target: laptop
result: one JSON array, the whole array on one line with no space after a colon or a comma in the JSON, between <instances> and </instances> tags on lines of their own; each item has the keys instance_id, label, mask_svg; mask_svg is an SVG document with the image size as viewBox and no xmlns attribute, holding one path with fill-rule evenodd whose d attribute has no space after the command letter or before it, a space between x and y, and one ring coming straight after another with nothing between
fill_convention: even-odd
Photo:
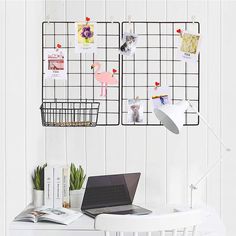
<instances>
[{"instance_id":1,"label":"laptop","mask_svg":"<svg viewBox=\"0 0 236 236\"><path fill-rule=\"evenodd\" d=\"M83 200L81 209L83 213L93 218L100 214L106 213L107 214L119 214L123 215L127 214L144 215L152 212L149 210L132 204L140 177L141 173L129 173L127 174L108 175L98 176L93 176L88 178L87 184Z\"/></svg>"}]
</instances>

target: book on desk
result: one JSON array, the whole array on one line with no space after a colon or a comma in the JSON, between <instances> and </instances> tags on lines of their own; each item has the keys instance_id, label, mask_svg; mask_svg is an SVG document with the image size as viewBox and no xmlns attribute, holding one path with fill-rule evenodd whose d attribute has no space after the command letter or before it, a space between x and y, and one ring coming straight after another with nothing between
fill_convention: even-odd
<instances>
[{"instance_id":1,"label":"book on desk","mask_svg":"<svg viewBox=\"0 0 236 236\"><path fill-rule=\"evenodd\" d=\"M78 219L78 218L83 214L77 211L71 210L64 208L50 208L43 206L45 207L35 208L30 208L24 211L17 216L15 217L15 221L31 222L35 223L44 221L46 222L50 222L54 223L67 225Z\"/></svg>"}]
</instances>

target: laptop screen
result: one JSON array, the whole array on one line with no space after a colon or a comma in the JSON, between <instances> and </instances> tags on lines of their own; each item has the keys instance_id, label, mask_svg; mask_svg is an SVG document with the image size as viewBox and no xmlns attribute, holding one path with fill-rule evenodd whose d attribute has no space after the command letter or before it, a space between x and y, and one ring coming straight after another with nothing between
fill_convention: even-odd
<instances>
[{"instance_id":1,"label":"laptop screen","mask_svg":"<svg viewBox=\"0 0 236 236\"><path fill-rule=\"evenodd\" d=\"M124 205L132 204L137 187L140 177L140 173L131 173L127 174L110 175L98 176L93 176L88 178L87 184L85 192L81 209L83 210L102 207L106 207Z\"/></svg>"}]
</instances>

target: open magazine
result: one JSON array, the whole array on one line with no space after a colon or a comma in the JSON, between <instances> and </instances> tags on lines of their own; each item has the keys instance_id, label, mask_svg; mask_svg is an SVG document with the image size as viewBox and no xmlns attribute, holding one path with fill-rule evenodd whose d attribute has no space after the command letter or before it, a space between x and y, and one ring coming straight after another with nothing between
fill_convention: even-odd
<instances>
[{"instance_id":1,"label":"open magazine","mask_svg":"<svg viewBox=\"0 0 236 236\"><path fill-rule=\"evenodd\" d=\"M71 223L81 216L83 214L82 213L64 208L54 208L43 207L39 208L31 208L26 210L17 216L15 218L16 221L23 221L36 223L37 222L46 221L61 224L67 225Z\"/></svg>"}]
</instances>

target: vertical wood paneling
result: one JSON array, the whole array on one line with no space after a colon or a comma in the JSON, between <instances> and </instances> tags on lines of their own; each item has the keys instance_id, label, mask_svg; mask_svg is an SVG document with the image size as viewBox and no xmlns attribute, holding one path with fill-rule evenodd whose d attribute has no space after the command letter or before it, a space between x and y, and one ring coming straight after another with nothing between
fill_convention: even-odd
<instances>
[{"instance_id":1,"label":"vertical wood paneling","mask_svg":"<svg viewBox=\"0 0 236 236\"><path fill-rule=\"evenodd\" d=\"M106 132L106 168L107 168L106 172L107 174L112 173L121 173L125 171L124 167L125 167L124 145L125 129L124 127L107 127ZM113 18L113 21L118 21L122 22L125 18L125 12L123 11L119 11L116 9L124 9L125 2L123 0L121 1L117 0L113 1L106 0L105 2L106 6L106 20L109 21ZM120 67L116 69L120 70Z\"/></svg>"},{"instance_id":2,"label":"vertical wood paneling","mask_svg":"<svg viewBox=\"0 0 236 236\"><path fill-rule=\"evenodd\" d=\"M0 157L1 155L0 162L0 185L2 189L1 193L0 194L0 204L1 202L0 208L2 209L0 213L0 235L5 235L5 218L6 208L5 204L6 199L5 192L5 178L6 174L5 167L5 143L6 145L5 138L5 121L6 123L5 116L5 90L6 76L5 65L6 67L5 60L5 52L6 40L5 36L6 24L5 20L6 14L5 10L6 4L4 1L0 1L0 55L0 79L1 77L0 86L0 99L1 97L0 106L1 106L0 111Z\"/></svg>"},{"instance_id":3,"label":"vertical wood paneling","mask_svg":"<svg viewBox=\"0 0 236 236\"><path fill-rule=\"evenodd\" d=\"M86 130L86 139L87 161L87 171L88 175L100 175L105 173L106 171L106 155L105 151L106 149L105 142L106 128L104 127L96 127L96 129L91 128ZM103 21L105 18L105 0L98 1L94 0L86 0L86 6L87 16L89 16L90 17L92 21ZM90 66L86 69L90 72Z\"/></svg>"},{"instance_id":4,"label":"vertical wood paneling","mask_svg":"<svg viewBox=\"0 0 236 236\"><path fill-rule=\"evenodd\" d=\"M72 128L67 128L67 156L69 165L72 162L78 165L82 165L83 168L86 169L86 163L87 165L86 158L86 144L85 140L86 136L86 128L78 128L70 129ZM76 1L72 0L67 0L67 9L66 7L67 13L67 20L70 21L75 21L84 20L85 16L85 1L83 0ZM85 79L87 78L82 78Z\"/></svg>"},{"instance_id":5,"label":"vertical wood paneling","mask_svg":"<svg viewBox=\"0 0 236 236\"><path fill-rule=\"evenodd\" d=\"M220 150L226 159L222 166L222 178L220 166L208 177L207 184L202 183L193 198L197 204L203 201L207 195L207 204L221 211L229 236L235 235L234 220L231 213L236 211L234 202L236 197L234 189L235 170L234 150L229 154L220 149L219 144L201 121L199 127L183 128L181 135L177 136L168 132L162 127L98 127L94 129L77 128L71 129L49 128L45 129L41 127L39 108L41 99L41 22L44 18L43 9L44 1L14 1L7 0L5 13L5 2L0 0L0 40L1 110L0 121L1 127L0 146L1 150L0 167L0 183L5 193L0 194L1 207L0 218L0 234L4 235L10 221L31 199L32 187L30 175L36 164L41 164L46 159L49 163L62 164L72 161L87 167L88 175L94 175L107 173L141 171L142 175L135 201L152 204L179 203L187 203L188 183L195 182L213 162L220 157ZM94 21L109 20L112 15L114 20L122 21L127 15L131 15L133 20L179 21L189 19L195 14L201 25L202 40L201 57L201 113L205 116L218 134L222 134L224 140L233 150L235 129L233 125L236 117L231 105L235 99L234 60L236 35L234 31L234 13L236 9L236 1L206 1L184 0L180 1L168 0L155 1L151 0L116 0L112 1L104 0L62 0L46 0L46 15L50 15L50 20L82 20L87 14ZM6 192L4 190L6 180Z\"/></svg>"},{"instance_id":6,"label":"vertical wood paneling","mask_svg":"<svg viewBox=\"0 0 236 236\"><path fill-rule=\"evenodd\" d=\"M66 159L66 128L46 128L46 157L46 161L50 164L58 164L58 165L62 164L62 165L66 164L67 160ZM49 18L49 20L54 21L65 20L65 1L59 0L46 0L46 14ZM59 43L61 42L57 42L55 43Z\"/></svg>"},{"instance_id":7,"label":"vertical wood paneling","mask_svg":"<svg viewBox=\"0 0 236 236\"><path fill-rule=\"evenodd\" d=\"M26 184L25 153L25 78L25 1L6 1L6 58L5 57L6 65L6 112L6 187L6 223L8 224L16 214L24 208L26 201L26 189L25 182ZM17 9L13 15L12 13L12 9Z\"/></svg>"},{"instance_id":8,"label":"vertical wood paneling","mask_svg":"<svg viewBox=\"0 0 236 236\"><path fill-rule=\"evenodd\" d=\"M221 47L221 60L222 66L221 77L222 111L221 115L222 119L222 137L224 141L232 150L230 153L226 153L222 148L222 155L224 158L222 165L222 177L221 181L222 187L221 191L222 199L221 198L222 206L221 204L222 217L226 227L227 235L234 236L236 231L235 226L235 220L233 215L236 210L236 206L235 201L236 197L235 184L236 175L235 174L236 164L235 137L234 137L236 130L235 126L236 114L233 101L235 101L236 96L235 93L236 82L234 78L235 68L235 62L231 55L235 55L236 51L235 45L236 37L236 33L234 29L235 21L234 21L236 9L236 1L222 1L221 6L222 4L221 15L222 13Z\"/></svg>"},{"instance_id":9,"label":"vertical wood paneling","mask_svg":"<svg viewBox=\"0 0 236 236\"><path fill-rule=\"evenodd\" d=\"M146 127L127 127L127 153L126 168L127 172L141 172L141 176L135 199L136 202L140 202L145 203L145 180L146 158ZM135 1L131 0L127 0L127 16L131 15L131 20L138 21L136 20L141 20L141 21L146 19L146 0L139 0ZM132 99L132 97L129 98Z\"/></svg>"},{"instance_id":10,"label":"vertical wood paneling","mask_svg":"<svg viewBox=\"0 0 236 236\"><path fill-rule=\"evenodd\" d=\"M152 205L161 205L166 203L166 129L163 127L147 127L147 141L146 139L147 146L147 152L146 159L147 163L146 176L146 202ZM166 0L160 1L147 1L147 21L164 21L166 16Z\"/></svg>"},{"instance_id":11,"label":"vertical wood paneling","mask_svg":"<svg viewBox=\"0 0 236 236\"><path fill-rule=\"evenodd\" d=\"M208 32L212 29L208 26L207 19L207 1L200 1L188 0L188 6L186 20L191 21L193 16L196 16L196 21L200 22L200 30L202 38L202 44L200 57L200 110L201 114L207 118L208 104L208 93L209 75L210 71L207 59L207 54L210 47L208 44ZM200 123L198 127L188 127L188 161L189 159L188 168L188 175L189 181L188 185L193 184L203 175L206 170L207 160L207 129L205 124L200 120ZM198 187L198 191L194 191L193 198L193 204L199 204L203 203L206 199L206 185L203 181ZM197 32L197 25L193 25L190 30L194 30L194 32ZM190 195L188 200L190 201ZM190 193L189 188L188 191Z\"/></svg>"},{"instance_id":12,"label":"vertical wood paneling","mask_svg":"<svg viewBox=\"0 0 236 236\"><path fill-rule=\"evenodd\" d=\"M178 136L168 131L167 134L167 156L166 154L167 162L167 203L187 203L187 193L188 189L187 184L188 184L187 167L187 129L184 127L181 132ZM177 18L179 22L180 21L185 21L187 12L187 1L179 1L167 0L167 21L176 21ZM171 67L166 69L171 70Z\"/></svg>"},{"instance_id":13,"label":"vertical wood paneling","mask_svg":"<svg viewBox=\"0 0 236 236\"><path fill-rule=\"evenodd\" d=\"M206 48L207 48L207 53L209 60L207 67L207 77L206 77L208 85L207 86L207 119L209 123L218 135L220 136L221 112L221 99L220 95L221 87L221 49L221 37L220 39L221 27L220 23L221 21L221 9L220 2L209 1L208 6L208 19L207 17L208 25L207 36L209 43ZM221 198L220 175L220 163L207 179L207 204L212 207L214 207L220 214L220 204ZM207 147L208 153L208 167L215 163L220 157L220 145L212 133L208 131L208 143ZM211 57L212 54L215 57Z\"/></svg>"},{"instance_id":14,"label":"vertical wood paneling","mask_svg":"<svg viewBox=\"0 0 236 236\"><path fill-rule=\"evenodd\" d=\"M26 174L27 202L29 204L32 200L32 181L31 177L32 173L32 169L37 165L41 164L45 162L45 142L44 138L45 136L45 132L41 124L41 120L39 108L41 103L41 89L39 89L41 86L41 69L40 65L42 60L41 55L41 23L44 17L44 1L35 1L37 2L28 1L26 4L26 37L25 41L26 45L26 77L26 107L25 111L26 115L25 123L26 127L26 155L25 155L27 170Z\"/></svg>"}]
</instances>

